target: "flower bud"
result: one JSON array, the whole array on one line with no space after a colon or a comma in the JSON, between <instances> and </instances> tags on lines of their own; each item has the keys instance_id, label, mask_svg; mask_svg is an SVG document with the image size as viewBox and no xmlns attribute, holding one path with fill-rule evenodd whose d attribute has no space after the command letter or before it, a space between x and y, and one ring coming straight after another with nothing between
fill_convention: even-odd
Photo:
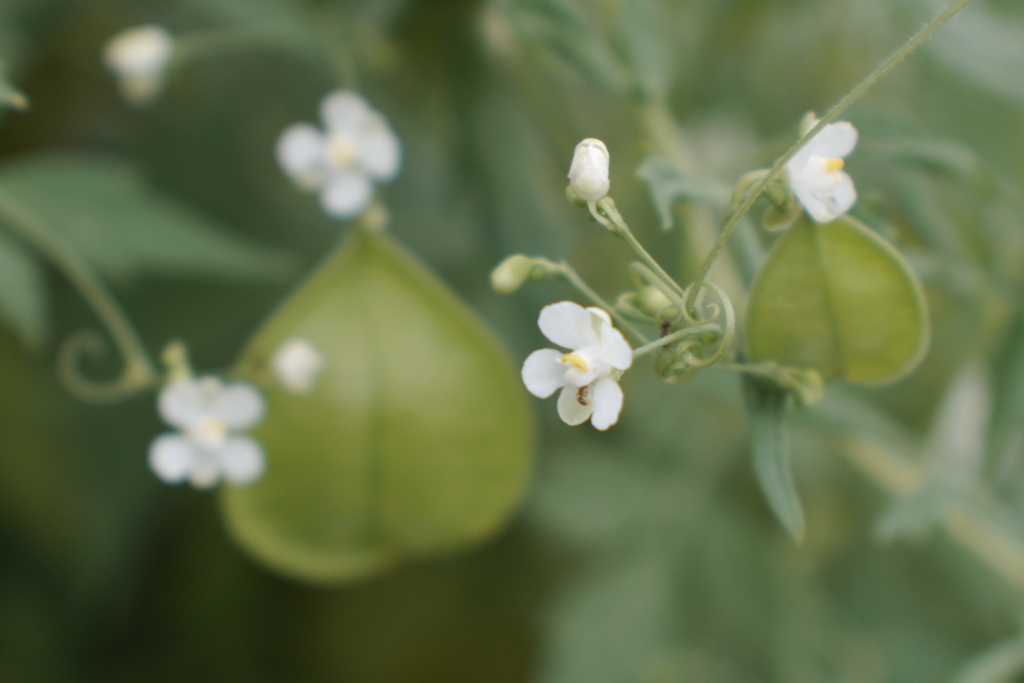
<instances>
[{"instance_id":1,"label":"flower bud","mask_svg":"<svg viewBox=\"0 0 1024 683\"><path fill-rule=\"evenodd\" d=\"M492 286L498 293L508 294L517 290L526 280L530 275L534 266L534 260L521 254L516 254L507 258L493 270L490 277Z\"/></svg>"},{"instance_id":2,"label":"flower bud","mask_svg":"<svg viewBox=\"0 0 1024 683\"><path fill-rule=\"evenodd\" d=\"M610 157L606 146L602 141L592 138L587 138L580 142L576 147L568 176L572 187L577 196L588 201L596 201L602 199L607 193L610 187L609 174Z\"/></svg>"},{"instance_id":3,"label":"flower bud","mask_svg":"<svg viewBox=\"0 0 1024 683\"><path fill-rule=\"evenodd\" d=\"M106 65L118 78L118 86L122 96L131 105L141 107L152 103L161 93L165 84L165 75L175 48L174 38L165 28L155 25L144 25L121 31L104 45L103 58Z\"/></svg>"},{"instance_id":4,"label":"flower bud","mask_svg":"<svg viewBox=\"0 0 1024 683\"><path fill-rule=\"evenodd\" d=\"M323 369L325 362L324 356L312 343L305 339L294 337L285 341L275 352L272 359L272 368L279 381L289 392L297 394L307 394L311 392L320 373Z\"/></svg>"}]
</instances>

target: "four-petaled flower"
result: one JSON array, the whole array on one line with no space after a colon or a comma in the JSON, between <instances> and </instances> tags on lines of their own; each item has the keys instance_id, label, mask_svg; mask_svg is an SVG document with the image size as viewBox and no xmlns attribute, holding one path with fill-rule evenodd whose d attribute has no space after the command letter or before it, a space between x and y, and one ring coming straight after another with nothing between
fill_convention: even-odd
<instances>
[{"instance_id":1,"label":"four-petaled flower","mask_svg":"<svg viewBox=\"0 0 1024 683\"><path fill-rule=\"evenodd\" d=\"M401 162L400 143L384 117L370 107L363 97L350 91L337 91L328 95L321 103L320 112L325 131L306 123L292 125L283 132L277 143L277 159L284 172L303 190L319 192L321 207L330 215L337 218L355 217L367 209L373 197L373 182L388 182L396 176Z\"/></svg>"},{"instance_id":2,"label":"four-petaled flower","mask_svg":"<svg viewBox=\"0 0 1024 683\"><path fill-rule=\"evenodd\" d=\"M252 385L242 383L224 384L219 378L208 376L196 379L191 378L174 381L161 390L158 399L158 409L162 418L181 432L160 435L150 444L149 464L159 478L168 483L178 483L188 480L196 488L209 488L223 479L235 485L250 484L261 477L265 469L265 455L258 440L235 433L253 427L261 421L266 406L261 395Z\"/></svg>"},{"instance_id":3,"label":"four-petaled flower","mask_svg":"<svg viewBox=\"0 0 1024 683\"><path fill-rule=\"evenodd\" d=\"M174 51L174 39L166 29L157 25L144 25L121 31L104 45L103 60L108 69L116 75L119 92L129 104L139 107L152 103L164 89L166 71Z\"/></svg>"},{"instance_id":4,"label":"four-petaled flower","mask_svg":"<svg viewBox=\"0 0 1024 683\"><path fill-rule=\"evenodd\" d=\"M541 332L553 343L572 350L568 353L552 349L542 349L534 352L526 360L522 369L523 381L530 392L540 398L547 398L561 387L557 410L562 420L570 425L578 425L590 418L593 426L602 432L616 423L622 408L623 394L617 380L621 373L630 367L633 359L632 350L619 330L613 327L608 313L597 307L584 308L573 302L565 301L545 306L541 311L538 322Z\"/></svg>"},{"instance_id":5,"label":"four-petaled flower","mask_svg":"<svg viewBox=\"0 0 1024 683\"><path fill-rule=\"evenodd\" d=\"M842 170L844 166L843 158L852 152L856 144L858 135L856 130L848 121L825 125L786 165L789 187L813 218L820 223L830 222L850 209L856 200L856 193L852 178ZM802 127L805 131L817 124L817 120L809 116Z\"/></svg>"}]
</instances>

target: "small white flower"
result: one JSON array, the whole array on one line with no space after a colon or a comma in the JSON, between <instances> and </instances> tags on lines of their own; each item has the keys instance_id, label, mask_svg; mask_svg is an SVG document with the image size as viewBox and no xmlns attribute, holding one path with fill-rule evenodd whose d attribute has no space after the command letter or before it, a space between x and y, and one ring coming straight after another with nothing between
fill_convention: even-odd
<instances>
[{"instance_id":1,"label":"small white flower","mask_svg":"<svg viewBox=\"0 0 1024 683\"><path fill-rule=\"evenodd\" d=\"M131 105L140 107L152 103L164 89L166 71L174 50L174 39L165 28L155 25L144 25L121 31L104 45L103 60L108 69L117 77L119 90L123 98Z\"/></svg>"},{"instance_id":2,"label":"small white flower","mask_svg":"<svg viewBox=\"0 0 1024 683\"><path fill-rule=\"evenodd\" d=\"M265 455L258 440L235 433L255 427L261 420L265 410L264 400L259 392L249 384L241 383L224 384L219 378L209 376L196 379L190 378L171 383L159 393L158 408L161 418L181 431L160 435L152 442L149 452L149 464L158 477L166 483L179 483L187 480L197 488L209 488L224 479L233 484L244 485L259 480L265 469Z\"/></svg>"},{"instance_id":3,"label":"small white flower","mask_svg":"<svg viewBox=\"0 0 1024 683\"><path fill-rule=\"evenodd\" d=\"M337 218L355 217L367 209L373 197L373 182L388 182L397 175L401 161L400 143L384 117L370 107L361 95L346 91L335 91L322 101L320 110L324 131L308 123L295 124L286 129L279 138L276 151L278 162L287 175L303 190L319 192L321 205L328 214Z\"/></svg>"},{"instance_id":4,"label":"small white flower","mask_svg":"<svg viewBox=\"0 0 1024 683\"><path fill-rule=\"evenodd\" d=\"M522 370L522 378L528 390L538 398L547 398L561 387L558 403L559 417L569 425L578 425L590 418L594 428L604 431L617 422L623 403L623 393L616 379L633 363L632 349L618 330L612 326L608 313L597 307L584 308L573 302L565 301L545 306L541 311L538 323L542 333L553 343L572 350L569 354L553 349L542 349L534 352L525 361Z\"/></svg>"},{"instance_id":5,"label":"small white flower","mask_svg":"<svg viewBox=\"0 0 1024 683\"><path fill-rule=\"evenodd\" d=\"M296 337L287 340L279 346L273 355L271 363L274 372L281 384L289 391L296 394L306 394L310 392L324 366L324 356L312 343L305 339Z\"/></svg>"},{"instance_id":6,"label":"small white flower","mask_svg":"<svg viewBox=\"0 0 1024 683\"><path fill-rule=\"evenodd\" d=\"M786 165L789 187L813 218L820 223L830 222L850 209L856 200L856 193L852 178L842 170L844 163L843 158L852 152L856 144L858 135L856 129L847 121L827 125L806 144ZM806 119L802 127L805 131L817 124L812 114Z\"/></svg>"},{"instance_id":7,"label":"small white flower","mask_svg":"<svg viewBox=\"0 0 1024 683\"><path fill-rule=\"evenodd\" d=\"M568 176L573 190L580 198L589 201L596 201L602 199L607 193L610 187L609 175L610 157L606 145L600 140L593 138L586 138L576 146Z\"/></svg>"}]
</instances>

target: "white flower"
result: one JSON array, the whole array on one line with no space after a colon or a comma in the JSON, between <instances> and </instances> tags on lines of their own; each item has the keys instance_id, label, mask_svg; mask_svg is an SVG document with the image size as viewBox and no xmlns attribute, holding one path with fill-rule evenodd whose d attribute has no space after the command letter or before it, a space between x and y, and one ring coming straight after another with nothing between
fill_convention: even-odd
<instances>
[{"instance_id":1,"label":"white flower","mask_svg":"<svg viewBox=\"0 0 1024 683\"><path fill-rule=\"evenodd\" d=\"M322 207L331 216L341 218L358 216L370 205L373 193L373 182L388 182L396 176L402 160L399 140L381 114L372 109L361 95L346 91L335 91L322 100L320 111L324 127L323 131L310 124L295 124L286 129L279 138L276 151L278 162L287 175L303 190L319 192Z\"/></svg>"},{"instance_id":2,"label":"white flower","mask_svg":"<svg viewBox=\"0 0 1024 683\"><path fill-rule=\"evenodd\" d=\"M786 165L789 187L813 218L820 223L830 222L850 209L856 200L856 191L852 180L849 175L841 170L844 166L843 158L852 152L856 144L858 135L856 130L848 121L827 125L806 144ZM802 127L805 131L816 125L817 121L811 114Z\"/></svg>"},{"instance_id":3,"label":"white flower","mask_svg":"<svg viewBox=\"0 0 1024 683\"><path fill-rule=\"evenodd\" d=\"M144 25L121 31L104 45L103 60L108 69L117 77L119 90L123 98L130 104L141 107L150 104L157 98L164 88L166 71L174 50L174 39L165 28L155 25Z\"/></svg>"},{"instance_id":4,"label":"white flower","mask_svg":"<svg viewBox=\"0 0 1024 683\"><path fill-rule=\"evenodd\" d=\"M324 366L324 356L312 343L305 339L295 337L287 340L280 345L273 355L271 363L274 372L281 384L289 391L296 394L305 394L311 391L317 378Z\"/></svg>"},{"instance_id":5,"label":"white flower","mask_svg":"<svg viewBox=\"0 0 1024 683\"><path fill-rule=\"evenodd\" d=\"M159 393L158 409L162 418L181 432L160 435L151 443L148 462L156 475L166 483L178 483L188 480L196 488L209 488L224 479L233 484L242 485L252 483L261 477L265 469L265 456L260 443L255 439L234 433L257 425L263 417L265 405L261 394L251 385L243 383L224 384L219 378L209 376L196 379L190 378L171 383Z\"/></svg>"},{"instance_id":6,"label":"white flower","mask_svg":"<svg viewBox=\"0 0 1024 683\"><path fill-rule=\"evenodd\" d=\"M589 201L596 201L602 199L607 193L610 187L609 174L610 157L607 148L603 142L594 138L586 138L576 146L568 176L573 190L580 198Z\"/></svg>"},{"instance_id":7,"label":"white flower","mask_svg":"<svg viewBox=\"0 0 1024 683\"><path fill-rule=\"evenodd\" d=\"M573 302L565 301L546 306L541 311L538 323L542 333L552 342L572 350L569 354L553 349L541 349L531 354L523 365L522 376L527 389L538 398L547 398L561 387L557 410L562 420L570 425L578 425L590 418L594 428L604 431L617 422L623 404L623 393L617 381L622 372L632 366L632 349L618 330L612 326L608 313L597 307L584 308Z\"/></svg>"}]
</instances>

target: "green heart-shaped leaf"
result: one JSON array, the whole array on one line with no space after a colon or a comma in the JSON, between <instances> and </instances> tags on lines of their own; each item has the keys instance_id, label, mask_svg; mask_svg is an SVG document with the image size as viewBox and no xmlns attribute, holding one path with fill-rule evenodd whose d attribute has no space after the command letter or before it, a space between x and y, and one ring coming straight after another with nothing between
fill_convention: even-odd
<instances>
[{"instance_id":1,"label":"green heart-shaped leaf","mask_svg":"<svg viewBox=\"0 0 1024 683\"><path fill-rule=\"evenodd\" d=\"M817 369L826 380L840 378L853 382L875 384L895 381L918 365L928 347L929 327L926 301L919 281L896 250L861 223L845 215L828 224L815 224L805 216L776 242L753 283L747 311L747 355L752 361L773 360L780 364Z\"/></svg>"},{"instance_id":2,"label":"green heart-shaped leaf","mask_svg":"<svg viewBox=\"0 0 1024 683\"><path fill-rule=\"evenodd\" d=\"M225 487L222 498L228 528L237 541L258 559L277 571L308 581L344 581L372 573L405 557L449 551L491 535L506 519L524 491L532 464L533 438L532 421L519 378L506 353L478 319L446 287L388 237L359 232L347 241L272 317L244 352L238 374L266 387L267 417L253 433L264 445L269 466L262 480L247 488ZM311 394L292 395L268 376L269 359L282 342L293 337L307 338L321 351L326 362Z\"/></svg>"}]
</instances>

